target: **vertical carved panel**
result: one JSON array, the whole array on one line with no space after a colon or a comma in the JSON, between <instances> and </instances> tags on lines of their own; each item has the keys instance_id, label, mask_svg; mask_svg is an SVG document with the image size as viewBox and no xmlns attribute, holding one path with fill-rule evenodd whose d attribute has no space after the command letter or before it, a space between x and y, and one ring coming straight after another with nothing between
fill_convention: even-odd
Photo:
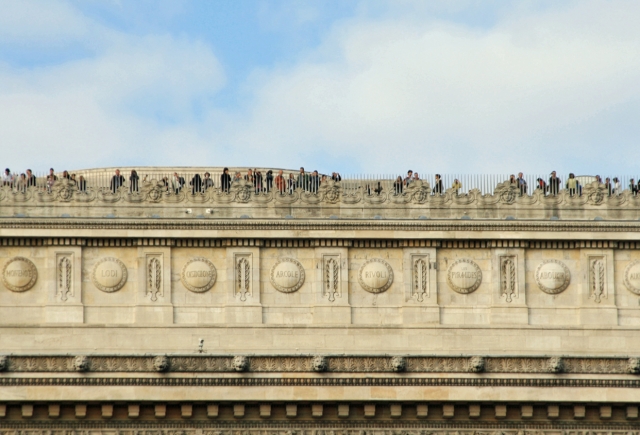
<instances>
[{"instance_id":1,"label":"vertical carved panel","mask_svg":"<svg viewBox=\"0 0 640 435\"><path fill-rule=\"evenodd\" d=\"M60 301L65 302L71 297L73 297L73 264L71 255L60 255L57 259L57 297L59 297Z\"/></svg>"},{"instance_id":2,"label":"vertical carved panel","mask_svg":"<svg viewBox=\"0 0 640 435\"><path fill-rule=\"evenodd\" d=\"M516 263L516 256L504 256L500 258L500 294L505 297L506 302L510 303L513 299L518 297Z\"/></svg>"},{"instance_id":3,"label":"vertical carved panel","mask_svg":"<svg viewBox=\"0 0 640 435\"><path fill-rule=\"evenodd\" d=\"M589 257L589 286L590 298L593 298L596 303L600 303L602 298L607 298L605 281L606 279L606 266L604 257L600 256Z\"/></svg>"},{"instance_id":4,"label":"vertical carved panel","mask_svg":"<svg viewBox=\"0 0 640 435\"><path fill-rule=\"evenodd\" d=\"M162 267L161 258L157 256L149 256L147 259L147 288L146 293L150 298L151 301L156 302L159 295L163 297L162 274Z\"/></svg>"},{"instance_id":5,"label":"vertical carved panel","mask_svg":"<svg viewBox=\"0 0 640 435\"><path fill-rule=\"evenodd\" d=\"M252 296L251 271L250 256L238 256L236 259L236 266L235 264L236 274L235 295L238 296L241 301L246 301L248 295Z\"/></svg>"},{"instance_id":6,"label":"vertical carved panel","mask_svg":"<svg viewBox=\"0 0 640 435\"><path fill-rule=\"evenodd\" d=\"M429 280L428 276L429 272L428 263L428 257L413 257L412 274L412 282L411 297L415 299L419 302L423 302L425 298L429 298L429 293L428 284Z\"/></svg>"},{"instance_id":7,"label":"vertical carved panel","mask_svg":"<svg viewBox=\"0 0 640 435\"><path fill-rule=\"evenodd\" d=\"M330 302L334 302L336 298L341 297L340 274L340 268L339 257L325 257L324 259L323 276L323 297L327 297Z\"/></svg>"}]
</instances>

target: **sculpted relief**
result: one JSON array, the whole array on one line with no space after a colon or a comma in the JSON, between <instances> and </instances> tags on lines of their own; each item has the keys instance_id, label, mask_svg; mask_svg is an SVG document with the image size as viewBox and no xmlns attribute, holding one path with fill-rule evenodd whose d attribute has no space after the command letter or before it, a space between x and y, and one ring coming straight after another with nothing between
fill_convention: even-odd
<instances>
[{"instance_id":1,"label":"sculpted relief","mask_svg":"<svg viewBox=\"0 0 640 435\"><path fill-rule=\"evenodd\" d=\"M298 290L303 284L305 280L305 272L301 263L292 258L284 258L279 260L278 260L271 270L270 275L270 281L273 287L277 290L284 293L292 293Z\"/></svg>"},{"instance_id":2,"label":"sculpted relief","mask_svg":"<svg viewBox=\"0 0 640 435\"><path fill-rule=\"evenodd\" d=\"M24 257L15 257L6 262L3 270L2 277L4 286L8 289L15 292L23 292L32 288L37 281L38 275L36 267L32 261Z\"/></svg>"},{"instance_id":3,"label":"sculpted relief","mask_svg":"<svg viewBox=\"0 0 640 435\"><path fill-rule=\"evenodd\" d=\"M569 285L571 277L570 271L565 264L557 260L546 260L541 263L536 270L535 275L535 279L540 290L548 294L558 294L564 291Z\"/></svg>"},{"instance_id":4,"label":"sculpted relief","mask_svg":"<svg viewBox=\"0 0 640 435\"><path fill-rule=\"evenodd\" d=\"M128 274L127 269L123 262L116 258L112 257L106 257L99 260L95 265L92 272L91 277L93 284L99 289L107 293L115 292L121 289L126 283Z\"/></svg>"},{"instance_id":5,"label":"sculpted relief","mask_svg":"<svg viewBox=\"0 0 640 435\"><path fill-rule=\"evenodd\" d=\"M627 289L631 292L637 295L640 295L640 260L636 260L629 264L626 268L624 274L624 283Z\"/></svg>"},{"instance_id":6,"label":"sculpted relief","mask_svg":"<svg viewBox=\"0 0 640 435\"><path fill-rule=\"evenodd\" d=\"M460 259L453 262L449 268L447 274L447 283L451 289L458 293L467 294L474 292L480 285L482 281L482 271L476 263L470 259Z\"/></svg>"},{"instance_id":7,"label":"sculpted relief","mask_svg":"<svg viewBox=\"0 0 640 435\"><path fill-rule=\"evenodd\" d=\"M381 293L387 291L393 282L394 276L391 266L385 261L378 258L367 260L360 269L358 276L358 280L361 287L365 290L371 293Z\"/></svg>"},{"instance_id":8,"label":"sculpted relief","mask_svg":"<svg viewBox=\"0 0 640 435\"><path fill-rule=\"evenodd\" d=\"M197 257L188 261L183 268L180 277L182 284L189 290L196 293L202 293L211 289L215 283L217 278L217 271L212 262L205 258L201 257Z\"/></svg>"}]
</instances>

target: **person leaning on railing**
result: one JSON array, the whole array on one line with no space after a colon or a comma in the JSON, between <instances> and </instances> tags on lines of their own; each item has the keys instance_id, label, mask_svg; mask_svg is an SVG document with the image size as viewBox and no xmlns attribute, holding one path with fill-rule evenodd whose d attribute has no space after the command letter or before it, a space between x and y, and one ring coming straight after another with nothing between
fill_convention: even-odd
<instances>
[{"instance_id":1,"label":"person leaning on railing","mask_svg":"<svg viewBox=\"0 0 640 435\"><path fill-rule=\"evenodd\" d=\"M452 188L455 195L458 195L460 190L461 188L462 190L462 185L460 181L456 178L453 182L451 188Z\"/></svg>"},{"instance_id":2,"label":"person leaning on railing","mask_svg":"<svg viewBox=\"0 0 640 435\"><path fill-rule=\"evenodd\" d=\"M394 193L397 194L395 195L402 194L403 191L404 181L401 176L398 176L396 180L393 185L394 189Z\"/></svg>"},{"instance_id":3,"label":"person leaning on railing","mask_svg":"<svg viewBox=\"0 0 640 435\"><path fill-rule=\"evenodd\" d=\"M130 188L130 192L133 193L137 193L139 190L139 177L136 170L131 170L130 177L129 176Z\"/></svg>"},{"instance_id":4,"label":"person leaning on railing","mask_svg":"<svg viewBox=\"0 0 640 435\"><path fill-rule=\"evenodd\" d=\"M202 191L202 179L199 173L194 174L194 175L189 183L192 189L192 195L196 195L194 194L199 193Z\"/></svg>"},{"instance_id":5,"label":"person leaning on railing","mask_svg":"<svg viewBox=\"0 0 640 435\"><path fill-rule=\"evenodd\" d=\"M522 172L521 171L518 175L517 182L518 187L520 191L520 196L524 196L527 192L527 184L526 180L525 180Z\"/></svg>"},{"instance_id":6,"label":"person leaning on railing","mask_svg":"<svg viewBox=\"0 0 640 435\"><path fill-rule=\"evenodd\" d=\"M566 183L566 188L568 189L570 197L574 196L577 192L578 184L578 182L573 173L570 173L568 179Z\"/></svg>"},{"instance_id":7,"label":"person leaning on railing","mask_svg":"<svg viewBox=\"0 0 640 435\"><path fill-rule=\"evenodd\" d=\"M9 168L6 168L2 179L3 185L13 187L14 181L15 181L15 177L11 172Z\"/></svg>"},{"instance_id":8,"label":"person leaning on railing","mask_svg":"<svg viewBox=\"0 0 640 435\"><path fill-rule=\"evenodd\" d=\"M83 176L84 175L80 175L78 179L78 184L77 184L79 192L86 193L87 189L87 185L86 181Z\"/></svg>"},{"instance_id":9,"label":"person leaning on railing","mask_svg":"<svg viewBox=\"0 0 640 435\"><path fill-rule=\"evenodd\" d=\"M279 170L274 180L277 192L281 194L285 192L286 187L286 183L283 175L283 171Z\"/></svg>"},{"instance_id":10,"label":"person leaning on railing","mask_svg":"<svg viewBox=\"0 0 640 435\"><path fill-rule=\"evenodd\" d=\"M561 180L556 175L556 171L552 171L550 175L548 189L549 193L554 196L558 194L560 190Z\"/></svg>"},{"instance_id":11,"label":"person leaning on railing","mask_svg":"<svg viewBox=\"0 0 640 435\"><path fill-rule=\"evenodd\" d=\"M634 196L637 195L638 191L638 187L635 183L635 181L632 177L630 180L629 187L630 190Z\"/></svg>"},{"instance_id":12,"label":"person leaning on railing","mask_svg":"<svg viewBox=\"0 0 640 435\"><path fill-rule=\"evenodd\" d=\"M125 177L120 174L120 170L116 168L115 173L115 174L112 178L110 184L110 189L112 193L116 193L119 188L124 185L125 181Z\"/></svg>"},{"instance_id":13,"label":"person leaning on railing","mask_svg":"<svg viewBox=\"0 0 640 435\"><path fill-rule=\"evenodd\" d=\"M220 182L222 192L227 193L229 193L232 180L231 181L231 177L229 173L229 169L225 167L222 174L221 173Z\"/></svg>"},{"instance_id":14,"label":"person leaning on railing","mask_svg":"<svg viewBox=\"0 0 640 435\"><path fill-rule=\"evenodd\" d=\"M432 191L433 195L438 194L442 195L443 193L443 186L441 177L440 173L435 175L435 180L434 187Z\"/></svg>"},{"instance_id":15,"label":"person leaning on railing","mask_svg":"<svg viewBox=\"0 0 640 435\"><path fill-rule=\"evenodd\" d=\"M35 175L34 176L31 169L27 169L26 173L27 181L27 186L30 187L34 186L34 188L37 184L37 179Z\"/></svg>"},{"instance_id":16,"label":"person leaning on railing","mask_svg":"<svg viewBox=\"0 0 640 435\"><path fill-rule=\"evenodd\" d=\"M212 178L211 177L209 172L205 172L204 177L202 181L203 191L205 191L210 188L214 187L214 183Z\"/></svg>"}]
</instances>

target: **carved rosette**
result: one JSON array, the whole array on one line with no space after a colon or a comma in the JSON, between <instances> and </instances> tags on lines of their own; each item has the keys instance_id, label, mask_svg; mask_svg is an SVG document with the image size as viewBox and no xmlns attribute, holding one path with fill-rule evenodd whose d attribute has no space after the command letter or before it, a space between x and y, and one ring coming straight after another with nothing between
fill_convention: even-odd
<instances>
[{"instance_id":1,"label":"carved rosette","mask_svg":"<svg viewBox=\"0 0 640 435\"><path fill-rule=\"evenodd\" d=\"M188 261L183 267L180 277L182 284L189 290L196 293L202 293L211 289L215 283L217 278L217 271L212 262L205 258L201 257L197 257Z\"/></svg>"},{"instance_id":2,"label":"carved rosette","mask_svg":"<svg viewBox=\"0 0 640 435\"><path fill-rule=\"evenodd\" d=\"M6 262L3 270L2 277L4 286L8 289L15 292L23 292L32 288L36 283L38 276L37 269L34 263L30 260L24 257L15 257Z\"/></svg>"},{"instance_id":3,"label":"carved rosette","mask_svg":"<svg viewBox=\"0 0 640 435\"><path fill-rule=\"evenodd\" d=\"M569 285L571 277L570 271L565 264L557 260L556 259L543 261L537 268L535 274L535 279L538 286L542 291L548 294L558 294L564 291Z\"/></svg>"},{"instance_id":4,"label":"carved rosette","mask_svg":"<svg viewBox=\"0 0 640 435\"><path fill-rule=\"evenodd\" d=\"M393 271L390 265L382 259L377 258L373 258L364 263L359 272L358 279L360 286L367 291L374 294L385 292L392 285L394 277Z\"/></svg>"},{"instance_id":5,"label":"carved rosette","mask_svg":"<svg viewBox=\"0 0 640 435\"><path fill-rule=\"evenodd\" d=\"M624 275L624 283L626 288L631 292L637 295L640 295L640 259L632 262L625 268Z\"/></svg>"},{"instance_id":6,"label":"carved rosette","mask_svg":"<svg viewBox=\"0 0 640 435\"><path fill-rule=\"evenodd\" d=\"M457 293L468 294L473 292L478 289L482 281L482 272L479 266L475 262L470 259L458 259L451 264L447 273L447 282L450 288Z\"/></svg>"},{"instance_id":7,"label":"carved rosette","mask_svg":"<svg viewBox=\"0 0 640 435\"><path fill-rule=\"evenodd\" d=\"M295 259L291 258L282 258L277 261L271 269L270 274L270 282L275 289L283 293L292 293L301 288L305 280L305 272L301 263Z\"/></svg>"},{"instance_id":8,"label":"carved rosette","mask_svg":"<svg viewBox=\"0 0 640 435\"><path fill-rule=\"evenodd\" d=\"M116 258L112 257L104 257L95 264L91 276L91 280L96 287L102 291L110 293L120 290L126 283L128 274L127 269L123 262Z\"/></svg>"}]
</instances>

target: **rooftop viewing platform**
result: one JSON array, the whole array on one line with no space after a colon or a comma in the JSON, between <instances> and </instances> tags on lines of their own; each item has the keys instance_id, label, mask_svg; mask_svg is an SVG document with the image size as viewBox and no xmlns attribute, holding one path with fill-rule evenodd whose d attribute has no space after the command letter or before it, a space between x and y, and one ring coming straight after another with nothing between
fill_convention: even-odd
<instances>
[{"instance_id":1,"label":"rooftop viewing platform","mask_svg":"<svg viewBox=\"0 0 640 435\"><path fill-rule=\"evenodd\" d=\"M408 219L509 219L540 220L556 219L577 220L637 220L640 216L640 199L637 195L639 186L632 177L569 176L489 174L427 174L409 173L401 175L366 174L345 175L275 169L230 168L225 174L222 168L193 167L189 168L152 167L139 169L125 168L106 168L36 174L14 174L6 172L0 191L0 217L47 217L227 219L231 218Z\"/></svg>"}]
</instances>

